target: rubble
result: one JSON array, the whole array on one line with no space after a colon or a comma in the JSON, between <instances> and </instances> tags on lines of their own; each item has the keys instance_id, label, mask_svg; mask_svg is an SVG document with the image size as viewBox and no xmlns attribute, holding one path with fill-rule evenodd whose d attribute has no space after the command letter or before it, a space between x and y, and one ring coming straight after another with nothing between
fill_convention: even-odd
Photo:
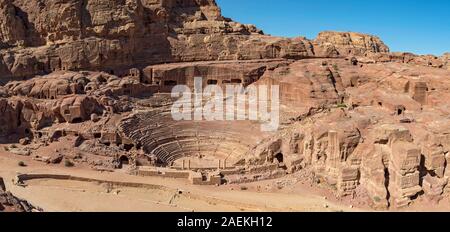
<instances>
[{"instance_id":1,"label":"rubble","mask_svg":"<svg viewBox=\"0 0 450 232\"><path fill-rule=\"evenodd\" d=\"M3 178L0 177L0 212L37 212L42 211L42 209L36 208L26 201L18 198L13 195L12 193L7 191L4 182Z\"/></svg>"}]
</instances>

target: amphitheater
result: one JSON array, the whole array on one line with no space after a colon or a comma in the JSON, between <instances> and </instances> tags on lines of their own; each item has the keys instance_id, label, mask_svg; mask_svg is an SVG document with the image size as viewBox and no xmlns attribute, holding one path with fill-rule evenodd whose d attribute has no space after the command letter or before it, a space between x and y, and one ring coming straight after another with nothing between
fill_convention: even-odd
<instances>
[{"instance_id":1,"label":"amphitheater","mask_svg":"<svg viewBox=\"0 0 450 232\"><path fill-rule=\"evenodd\" d=\"M176 121L172 119L170 108L166 108L136 113L123 120L119 129L138 146L142 147L146 154L152 155L156 157L160 166L171 167L185 169L232 169L238 164L243 165L251 150L257 146L262 140L268 136L268 133L259 133L260 128L260 124L256 122L246 121Z\"/></svg>"}]
</instances>

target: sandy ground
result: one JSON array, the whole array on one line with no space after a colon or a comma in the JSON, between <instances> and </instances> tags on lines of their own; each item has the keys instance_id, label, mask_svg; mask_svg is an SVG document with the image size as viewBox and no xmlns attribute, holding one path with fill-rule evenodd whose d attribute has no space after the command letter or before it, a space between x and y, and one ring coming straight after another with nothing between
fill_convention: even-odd
<instances>
[{"instance_id":1,"label":"sandy ground","mask_svg":"<svg viewBox=\"0 0 450 232\"><path fill-rule=\"evenodd\" d=\"M344 211L357 210L326 200L321 196L306 192L296 193L282 193L260 192L255 191L250 188L244 191L238 186L194 186L183 180L131 176L121 172L99 172L80 167L68 168L58 165L47 165L43 163L31 160L30 157L17 156L7 152L0 148L0 175L4 178L9 191L46 211L121 211L205 211L209 212L214 211ZM152 189L123 187L110 189L104 184L74 181L45 179L28 181L26 188L13 185L11 181L17 173L31 173L66 174L103 180L143 183L159 185L161 189ZM24 161L28 167L18 167L18 161Z\"/></svg>"},{"instance_id":2,"label":"sandy ground","mask_svg":"<svg viewBox=\"0 0 450 232\"><path fill-rule=\"evenodd\" d=\"M289 212L293 211L300 212L328 212L371 211L368 207L349 200L339 200L333 197L332 191L301 185L297 183L282 189L261 189L261 186L270 186L277 180L258 182L245 185L248 190L241 190L241 186L237 185L209 186L194 186L190 184L186 180L166 179L155 177L147 177L131 176L122 172L101 172L90 170L84 167L67 168L62 165L48 165L32 160L28 157L14 155L5 151L0 146L0 176L4 178L7 189L17 196L24 199L46 211L92 212L116 211L125 212L129 211L148 212L184 212L247 211L254 212L277 211ZM111 187L104 183L63 180L44 179L27 181L27 187L14 186L12 180L17 173L64 174L101 180L153 184L159 187L153 188ZM447 204L436 211L448 211L450 206ZM18 161L24 161L28 167L18 167ZM423 206L412 206L412 210L424 210Z\"/></svg>"}]
</instances>

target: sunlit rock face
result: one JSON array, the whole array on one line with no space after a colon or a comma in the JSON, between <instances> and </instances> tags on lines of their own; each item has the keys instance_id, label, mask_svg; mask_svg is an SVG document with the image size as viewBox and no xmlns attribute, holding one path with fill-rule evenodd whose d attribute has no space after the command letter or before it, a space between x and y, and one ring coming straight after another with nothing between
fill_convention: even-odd
<instances>
[{"instance_id":1,"label":"sunlit rock face","mask_svg":"<svg viewBox=\"0 0 450 232\"><path fill-rule=\"evenodd\" d=\"M131 174L139 173L140 167L179 169L195 173L195 184L243 183L283 177L301 172L314 177L313 181L331 186L338 197L353 196L367 199L373 208L405 207L418 199L425 198L433 202L441 201L448 190L450 138L449 103L450 74L448 53L440 57L391 52L381 39L376 36L350 32L322 32L315 39L278 37L266 35L253 25L241 24L223 16L214 0L18 0L4 1L0 2L0 143L15 143L8 152L32 156L42 162L56 162L63 157L93 168L117 169L128 165ZM171 107L177 99L169 95L175 85L194 86L194 77L203 77L203 85L243 87L279 86L280 124L278 131L261 132L260 121L176 121L171 116ZM38 149L52 145L65 147L64 155L49 148L43 157Z\"/></svg>"},{"instance_id":2,"label":"sunlit rock face","mask_svg":"<svg viewBox=\"0 0 450 232\"><path fill-rule=\"evenodd\" d=\"M119 69L167 62L217 60L241 60L275 58L299 59L307 57L358 54L366 52L387 52L388 48L377 37L354 33L323 32L314 42L301 37L292 39L264 36L262 31L252 25L242 24L223 17L215 1L187 1L113 0L104 0L84 1L80 0L62 1L16 1L2 1L0 16L4 25L0 32L0 48L4 49L0 54L0 73L5 77L27 77L59 70L73 70L92 69L112 72Z\"/></svg>"}]
</instances>

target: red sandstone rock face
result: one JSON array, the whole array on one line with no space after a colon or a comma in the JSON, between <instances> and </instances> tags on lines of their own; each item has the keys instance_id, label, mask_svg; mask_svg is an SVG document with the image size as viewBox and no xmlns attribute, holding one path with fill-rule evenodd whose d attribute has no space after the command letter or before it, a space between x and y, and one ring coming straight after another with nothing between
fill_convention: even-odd
<instances>
[{"instance_id":1,"label":"red sandstone rock face","mask_svg":"<svg viewBox=\"0 0 450 232\"><path fill-rule=\"evenodd\" d=\"M236 169L240 179L256 180L262 176L271 178L305 169L321 181L335 187L339 196L356 194L356 187L362 187L368 192L373 207L406 206L423 192L430 200L439 201L450 176L449 159L450 143L448 116L450 112L449 93L450 84L449 53L441 57L416 55L409 53L390 53L388 48L378 37L356 33L322 32L315 40L267 36L254 26L240 24L222 16L214 0L79 0L49 1L0 0L0 141L11 142L25 137L42 144L63 143L71 150L67 156L95 167L118 168L125 158L134 165L175 165L184 157L197 157L215 163L218 159ZM204 84L255 86L273 84L280 86L282 128L276 134L255 133L255 124L244 122L233 124L211 122L203 126L188 122L173 122L168 115L174 99L167 96L174 84L185 84L192 87L195 76L204 77ZM26 147L25 152L15 151L45 161L37 149ZM61 154L45 154L57 157Z\"/></svg>"},{"instance_id":2,"label":"red sandstone rock face","mask_svg":"<svg viewBox=\"0 0 450 232\"><path fill-rule=\"evenodd\" d=\"M92 114L103 114L104 106L99 103L95 98L83 96L72 96L51 101L35 101L31 99L14 98L10 99L0 99L1 126L0 129L1 136L6 138L9 135L13 135L21 137L26 136L32 136L31 130L38 130L50 126L55 122L61 123L66 122L74 123L89 120Z\"/></svg>"},{"instance_id":3,"label":"red sandstone rock face","mask_svg":"<svg viewBox=\"0 0 450 232\"><path fill-rule=\"evenodd\" d=\"M35 207L30 204L26 201L18 198L13 195L12 193L7 191L5 185L4 180L1 176L0 179L0 212L37 212L42 211L42 210Z\"/></svg>"},{"instance_id":4,"label":"red sandstone rock face","mask_svg":"<svg viewBox=\"0 0 450 232\"><path fill-rule=\"evenodd\" d=\"M0 99L0 110L1 114L0 123L1 123L0 134L2 136L6 136L12 133L13 133L17 126L19 115L17 108L16 108L6 99Z\"/></svg>"},{"instance_id":5,"label":"red sandstone rock face","mask_svg":"<svg viewBox=\"0 0 450 232\"><path fill-rule=\"evenodd\" d=\"M0 32L1 48L10 48L0 52L0 74L5 77L26 77L58 70L78 70L82 69L101 70L111 72L132 66L140 66L165 62L217 60L243 60L273 58L282 58L297 59L318 56L325 57L353 54L362 54L367 51L378 52L385 52L389 49L376 37L353 33L322 33L314 42L303 38L288 39L265 36L254 26L237 23L221 16L220 10L214 1L185 1L181 3L169 1L150 1L136 0L122 1L98 0L85 2L80 0L64 1L2 1L2 10L0 16L5 25ZM17 50L18 46L25 49Z\"/></svg>"},{"instance_id":6,"label":"red sandstone rock face","mask_svg":"<svg viewBox=\"0 0 450 232\"><path fill-rule=\"evenodd\" d=\"M385 53L389 52L389 48L383 43L379 37L373 36L357 33L349 32L351 33L341 32L321 32L314 41L314 42L318 44L318 48L322 50L322 53L326 56L331 51L337 54L342 56L357 55L361 56L367 52L372 52L376 53L385 52Z\"/></svg>"},{"instance_id":7,"label":"red sandstone rock face","mask_svg":"<svg viewBox=\"0 0 450 232\"><path fill-rule=\"evenodd\" d=\"M449 141L446 131L448 127L447 119L449 104L442 101L437 102L436 93L449 87L449 81L444 76L449 75L447 70L394 63L374 64L359 66L351 65L335 60L334 65L343 85L343 103L328 112L324 111L303 120L296 131L301 139L297 141L298 152L314 167L316 174L332 185L337 185L338 193L347 194L360 184L366 188L375 208L402 207L409 204L415 196L421 192L421 181L423 173L429 173L437 178L427 185L429 196L435 199L435 193L443 190L441 182L446 184L448 177L445 176L446 148ZM359 170L360 175L347 176L349 170ZM300 60L299 63L315 63ZM433 182L437 187L432 191ZM315 66L321 65L317 60Z\"/></svg>"},{"instance_id":8,"label":"red sandstone rock face","mask_svg":"<svg viewBox=\"0 0 450 232\"><path fill-rule=\"evenodd\" d=\"M24 24L21 18L17 16L18 13L11 1L0 1L0 17L2 20L0 24L0 49L16 46L22 44L25 39L25 29Z\"/></svg>"}]
</instances>

